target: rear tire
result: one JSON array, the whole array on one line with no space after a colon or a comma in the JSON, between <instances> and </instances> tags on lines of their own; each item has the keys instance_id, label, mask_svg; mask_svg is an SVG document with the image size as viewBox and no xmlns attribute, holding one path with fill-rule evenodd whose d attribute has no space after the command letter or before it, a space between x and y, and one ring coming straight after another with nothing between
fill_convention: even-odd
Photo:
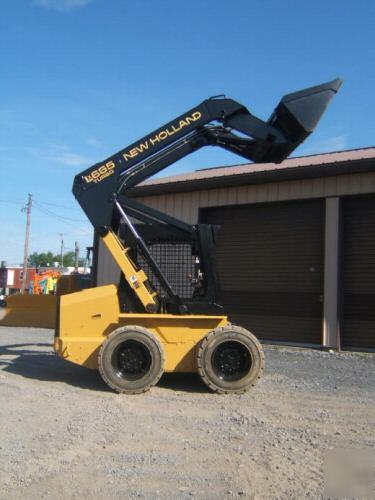
<instances>
[{"instance_id":1,"label":"rear tire","mask_svg":"<svg viewBox=\"0 0 375 500\"><path fill-rule=\"evenodd\" d=\"M98 361L99 367L99 371L105 383L112 389L119 393L132 394L136 394L144 392L148 390L159 381L164 369L164 354L162 346L158 339L150 332L145 328L138 326L128 326L119 328L110 334L103 343L100 349Z\"/></svg>"},{"instance_id":2,"label":"rear tire","mask_svg":"<svg viewBox=\"0 0 375 500\"><path fill-rule=\"evenodd\" d=\"M205 384L212 390L220 394L230 393L234 393L238 394L246 392L254 386L261 376L264 369L264 354L261 345L254 335L243 328L230 324L225 327L220 327L215 329L208 333L202 341L198 350L197 359L198 371Z\"/></svg>"}]
</instances>

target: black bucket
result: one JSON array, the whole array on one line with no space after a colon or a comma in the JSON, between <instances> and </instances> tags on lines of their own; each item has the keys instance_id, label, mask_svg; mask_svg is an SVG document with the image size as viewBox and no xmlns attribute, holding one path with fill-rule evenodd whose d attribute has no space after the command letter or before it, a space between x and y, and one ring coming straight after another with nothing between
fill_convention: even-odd
<instances>
[{"instance_id":1,"label":"black bucket","mask_svg":"<svg viewBox=\"0 0 375 500\"><path fill-rule=\"evenodd\" d=\"M324 113L330 102L337 92L342 84L342 80L338 78L333 81L289 94L283 97L271 116L267 123L283 132L287 139L287 143L275 145L259 151L259 153L254 160L255 161L280 163L302 142L312 133Z\"/></svg>"}]
</instances>

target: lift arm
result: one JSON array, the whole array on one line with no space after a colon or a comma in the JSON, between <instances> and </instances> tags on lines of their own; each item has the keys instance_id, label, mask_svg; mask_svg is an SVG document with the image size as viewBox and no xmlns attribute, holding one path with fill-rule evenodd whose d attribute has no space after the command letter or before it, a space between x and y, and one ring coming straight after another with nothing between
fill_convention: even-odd
<instances>
[{"instance_id":1,"label":"lift arm","mask_svg":"<svg viewBox=\"0 0 375 500\"><path fill-rule=\"evenodd\" d=\"M217 145L257 163L264 162L281 162L302 142L312 133L329 103L338 90L342 82L339 78L330 82L284 96L275 110L266 122L255 117L242 105L231 99L223 98L210 98L168 123L103 161L78 174L74 181L73 192L84 211L95 228L110 227L115 203L114 197L120 192L130 188L151 177L175 161L206 145ZM207 125L213 123L219 124L214 127ZM233 130L239 132L240 136L234 134ZM152 158L159 153L157 160Z\"/></svg>"},{"instance_id":2,"label":"lift arm","mask_svg":"<svg viewBox=\"0 0 375 500\"><path fill-rule=\"evenodd\" d=\"M120 219L125 220L138 246L178 312L184 313L191 310L173 290L150 253L144 241L128 217L134 217L146 224L154 224L156 228L168 228L196 242L196 253L200 256L206 282L204 297L206 303L217 305L216 279L212 257L215 235L212 226L200 225L191 226L167 215L149 208L126 196L128 190L149 178L185 156L205 146L219 146L256 163L267 162L280 163L302 142L312 133L329 103L343 82L337 79L327 83L284 96L268 120L264 122L250 113L248 109L238 102L220 96L206 100L192 109L103 161L87 169L76 176L74 181L73 192L87 216L102 238L122 270L128 285L135 293L145 309L150 312L158 309L156 294L147 287L147 277L130 259L127 249L123 247L116 234Z\"/></svg>"}]
</instances>

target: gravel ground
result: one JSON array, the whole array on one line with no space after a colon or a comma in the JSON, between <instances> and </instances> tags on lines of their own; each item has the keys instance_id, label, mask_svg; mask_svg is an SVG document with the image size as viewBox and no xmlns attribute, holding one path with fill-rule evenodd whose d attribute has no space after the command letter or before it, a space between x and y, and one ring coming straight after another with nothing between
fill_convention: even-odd
<instances>
[{"instance_id":1,"label":"gravel ground","mask_svg":"<svg viewBox=\"0 0 375 500\"><path fill-rule=\"evenodd\" d=\"M374 355L352 354L331 354L312 350L266 347L266 369L264 377L253 391L241 396L219 396L208 392L197 376L164 375L156 388L140 396L121 396L109 391L97 373L58 359L52 352L53 332L41 329L0 327L0 498L72 498L185 498L322 498L324 450L335 448L374 449L375 396Z\"/></svg>"}]
</instances>

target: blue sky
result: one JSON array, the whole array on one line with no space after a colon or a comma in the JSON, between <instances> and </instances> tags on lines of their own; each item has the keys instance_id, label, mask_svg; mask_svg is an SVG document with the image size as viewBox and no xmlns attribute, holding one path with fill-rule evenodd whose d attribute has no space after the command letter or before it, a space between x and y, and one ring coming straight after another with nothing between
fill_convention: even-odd
<instances>
[{"instance_id":1,"label":"blue sky","mask_svg":"<svg viewBox=\"0 0 375 500\"><path fill-rule=\"evenodd\" d=\"M20 211L30 191L36 200L32 214L31 251L59 250L59 234L63 232L67 250L73 249L75 239L83 247L91 243L91 227L71 194L71 187L75 174L122 148L210 96L223 93L243 103L256 115L266 119L283 94L340 76L345 79L344 85L313 136L294 153L298 155L375 145L375 124L373 118L375 99L375 3L371 0L316 0L312 2L297 0L188 0L2 0L0 21L1 55L0 101L0 259L14 265L22 261L25 214ZM242 159L213 148L207 148L170 167L167 174L238 162Z\"/></svg>"}]
</instances>

